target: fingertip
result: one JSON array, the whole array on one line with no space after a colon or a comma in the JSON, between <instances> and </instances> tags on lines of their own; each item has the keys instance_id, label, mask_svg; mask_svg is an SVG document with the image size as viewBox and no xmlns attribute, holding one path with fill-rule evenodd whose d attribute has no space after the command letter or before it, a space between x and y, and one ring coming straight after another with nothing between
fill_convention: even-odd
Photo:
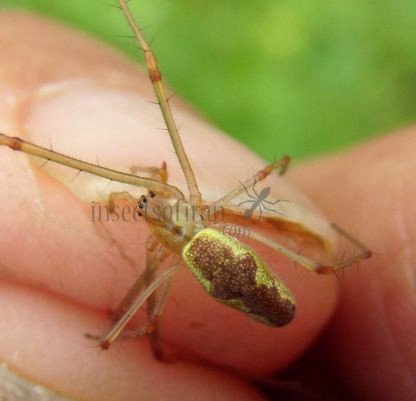
<instances>
[{"instance_id":1,"label":"fingertip","mask_svg":"<svg viewBox=\"0 0 416 401\"><path fill-rule=\"evenodd\" d=\"M413 306L416 302L414 283L416 261L414 255L416 226L412 223L416 214L415 169L414 149L416 145L416 131L414 127L409 128L369 141L349 151L307 164L296 171L295 176L300 185L316 199L333 219L358 236L373 252L372 258L360 263L359 267L346 269L342 283L341 302L329 331L326 344L333 364L337 366L339 373L354 391L361 396L382 400L399 399L405 401L415 398L416 390L414 379L416 368L416 355L413 351L416 324ZM341 181L344 185L335 185Z\"/></svg>"},{"instance_id":2,"label":"fingertip","mask_svg":"<svg viewBox=\"0 0 416 401\"><path fill-rule=\"evenodd\" d=\"M55 296L12 284L2 283L0 290L1 304L11 306L2 308L0 323L2 335L0 339L0 357L5 364L25 380L29 379L35 387L39 384L38 393L42 387L70 398L88 400L130 400L138 397L153 400L167 399L172 400L193 399L197 393L200 400L233 400L237 398L243 400L262 400L261 396L250 387L234 377L205 368L182 363L166 364L156 361L150 353L146 339L132 343L113 348L105 352L98 352L94 342L85 338L82 334L87 331L100 332L106 327L106 320L101 314L97 314L63 300Z\"/></svg>"},{"instance_id":3,"label":"fingertip","mask_svg":"<svg viewBox=\"0 0 416 401\"><path fill-rule=\"evenodd\" d=\"M27 29L24 36L16 38L18 48L27 50L36 60L23 89L23 95L14 106L13 117L14 130L40 145L94 163L125 171L133 164L158 167L162 159L168 163L169 182L185 190L184 178L166 132L160 130L164 125L158 107L148 101L152 99L149 85L143 84L145 75L132 70L132 64L84 37L37 19L31 24L16 18L16 30L24 24ZM25 210L31 219L30 235L41 240L42 247L26 235L20 244L24 251L7 259L7 265L20 267L14 279L57 292L85 305L103 309L115 307L138 272L144 268L144 243L148 231L143 224L118 227L110 237L101 226L92 224L86 205L79 200L100 200L108 193L119 191L116 183L82 174L74 179L75 172L48 164L44 169L29 172L30 192L25 189L26 205L33 204L38 208ZM211 362L253 375L269 373L287 366L314 341L332 314L337 301L337 287L334 280L298 270L278 255L259 246L259 251L273 271L279 274L297 297L298 311L294 322L283 328L274 330L264 326L237 311L216 303L203 292L189 272L178 276L165 315L164 331L167 342L175 343L180 350ZM202 189L208 200L220 198L242 180L264 167L264 163L243 146L221 134L206 123L180 108L174 110L179 121L187 121L181 133ZM309 203L281 179L270 177L273 187L273 197L286 190L292 199L300 199L293 208L295 217L324 236L328 233L328 223L315 209L309 214ZM30 33L44 44L35 51L25 44ZM9 219L11 225L26 227L24 221L16 221L17 209ZM24 188L23 184L9 195L18 200ZM22 95L20 85L8 88L9 93ZM72 44L63 55L60 44L62 40ZM14 72L14 82L18 82L23 73L19 70ZM4 249L10 247L11 240L7 237L3 244ZM135 261L133 271L124 255ZM117 244L123 243L124 256L119 253ZM8 60L20 62L16 52ZM46 174L59 179L64 186L49 178Z\"/></svg>"}]
</instances>

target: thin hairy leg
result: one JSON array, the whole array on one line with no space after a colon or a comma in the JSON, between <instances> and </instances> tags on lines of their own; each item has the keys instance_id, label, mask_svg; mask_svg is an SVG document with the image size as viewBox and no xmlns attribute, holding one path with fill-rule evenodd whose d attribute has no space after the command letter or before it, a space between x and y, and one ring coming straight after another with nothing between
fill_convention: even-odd
<instances>
[{"instance_id":1,"label":"thin hairy leg","mask_svg":"<svg viewBox=\"0 0 416 401\"><path fill-rule=\"evenodd\" d=\"M212 206L224 205L230 203L230 201L238 196L243 192L248 190L245 188L252 186L255 181L260 181L264 179L269 175L275 170L277 170L278 175L283 175L287 169L290 159L288 156L284 156L283 158L267 166L263 169L258 172L251 178L242 183L237 187L232 190L221 198L214 202L213 202ZM247 196L252 197L251 194Z\"/></svg>"},{"instance_id":2,"label":"thin hairy leg","mask_svg":"<svg viewBox=\"0 0 416 401\"><path fill-rule=\"evenodd\" d=\"M119 0L119 4L132 30L144 53L144 58L154 90L156 96L165 122L176 154L186 179L187 184L190 196L190 203L197 205L201 203L201 194L198 188L197 182L193 171L182 143L176 124L167 98L162 80L162 76L158 66L156 58L149 45L145 39L140 29L136 23L125 0Z\"/></svg>"},{"instance_id":3,"label":"thin hairy leg","mask_svg":"<svg viewBox=\"0 0 416 401\"><path fill-rule=\"evenodd\" d=\"M137 176L132 174L124 173L80 160L67 156L49 149L38 146L16 137L11 137L0 133L0 145L7 146L13 150L20 151L35 156L69 167L82 172L88 173L105 178L109 180L145 188L156 193L168 193L171 198L184 199L184 196L179 189L154 179Z\"/></svg>"},{"instance_id":4,"label":"thin hairy leg","mask_svg":"<svg viewBox=\"0 0 416 401\"><path fill-rule=\"evenodd\" d=\"M301 255L291 250L275 241L268 238L254 231L250 232L250 238L262 243L284 255L297 263L310 270L320 274L325 274L332 273L355 263L363 259L371 257L372 253L371 251L355 238L336 225L332 224L333 228L343 237L360 249L360 253L351 257L331 265L323 264L310 258Z\"/></svg>"},{"instance_id":5,"label":"thin hairy leg","mask_svg":"<svg viewBox=\"0 0 416 401\"><path fill-rule=\"evenodd\" d=\"M131 304L120 318L111 328L107 333L100 338L99 346L103 349L108 349L112 343L116 341L123 331L129 322L140 308L155 291L177 272L179 265L173 265L154 279L148 287L134 298Z\"/></svg>"}]
</instances>

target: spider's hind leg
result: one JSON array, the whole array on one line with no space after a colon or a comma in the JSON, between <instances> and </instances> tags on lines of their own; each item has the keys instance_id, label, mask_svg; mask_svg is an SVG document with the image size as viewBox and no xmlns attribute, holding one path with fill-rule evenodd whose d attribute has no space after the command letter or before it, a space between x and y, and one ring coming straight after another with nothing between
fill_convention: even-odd
<instances>
[{"instance_id":1,"label":"spider's hind leg","mask_svg":"<svg viewBox=\"0 0 416 401\"><path fill-rule=\"evenodd\" d=\"M333 228L337 231L339 235L349 241L353 245L357 247L360 251L360 253L352 256L339 262L331 264L327 264L321 263L309 257L300 254L275 241L256 232L250 232L250 238L258 242L262 243L287 257L307 269L319 274L330 274L349 266L361 260L369 258L372 256L372 252L358 240L342 229L334 224L332 224Z\"/></svg>"}]
</instances>

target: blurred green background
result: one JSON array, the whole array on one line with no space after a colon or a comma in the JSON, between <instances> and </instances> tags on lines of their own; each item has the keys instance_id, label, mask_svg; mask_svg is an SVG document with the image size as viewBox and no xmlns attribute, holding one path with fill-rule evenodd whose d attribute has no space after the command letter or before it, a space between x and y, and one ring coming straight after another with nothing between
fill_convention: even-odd
<instances>
[{"instance_id":1,"label":"blurred green background","mask_svg":"<svg viewBox=\"0 0 416 401\"><path fill-rule=\"evenodd\" d=\"M406 125L416 119L416 0L259 0L255 1L241 0L130 0L140 26L147 26L145 33L157 54L163 74L170 85L215 124L247 144L254 150L268 160L284 153L300 158L342 148L363 138ZM130 33L120 11L107 5L116 4L115 0L0 0L0 6L22 7L37 11L78 27L108 41L139 59L131 40L119 36Z\"/></svg>"}]
</instances>

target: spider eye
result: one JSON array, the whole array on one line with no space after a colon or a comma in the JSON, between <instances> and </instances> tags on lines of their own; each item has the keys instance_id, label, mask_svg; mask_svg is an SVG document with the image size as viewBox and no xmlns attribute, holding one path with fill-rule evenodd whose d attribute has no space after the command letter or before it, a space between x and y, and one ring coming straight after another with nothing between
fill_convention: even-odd
<instances>
[{"instance_id":1,"label":"spider eye","mask_svg":"<svg viewBox=\"0 0 416 401\"><path fill-rule=\"evenodd\" d=\"M152 199L153 198L157 195L152 191L149 191L149 195Z\"/></svg>"}]
</instances>

